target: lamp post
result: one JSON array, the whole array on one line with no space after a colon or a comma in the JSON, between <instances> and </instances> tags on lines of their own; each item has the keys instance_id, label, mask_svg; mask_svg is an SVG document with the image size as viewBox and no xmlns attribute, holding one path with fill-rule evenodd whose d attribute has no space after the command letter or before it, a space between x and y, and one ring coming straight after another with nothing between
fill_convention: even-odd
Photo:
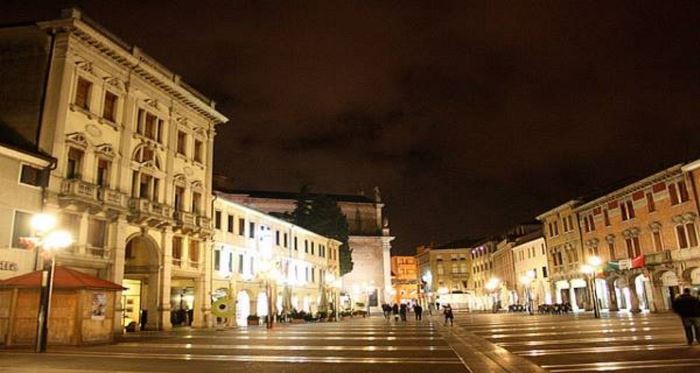
<instances>
[{"instance_id":1,"label":"lamp post","mask_svg":"<svg viewBox=\"0 0 700 373\"><path fill-rule=\"evenodd\" d=\"M498 312L498 308L495 289L499 286L500 282L499 278L494 277L490 278L485 285L486 289L490 292L493 299L493 303L492 308L493 313L497 313Z\"/></svg>"},{"instance_id":2,"label":"lamp post","mask_svg":"<svg viewBox=\"0 0 700 373\"><path fill-rule=\"evenodd\" d=\"M54 284L55 258L53 251L63 249L71 245L72 241L72 237L68 232L60 230L54 230L56 223L56 219L53 215L45 214L37 214L32 219L31 224L35 234L34 242L38 250L42 250L44 258L51 259L47 266L45 262L42 269L40 301L37 319L37 326L35 352L46 352L48 337L48 327L52 293Z\"/></svg>"},{"instance_id":3,"label":"lamp post","mask_svg":"<svg viewBox=\"0 0 700 373\"><path fill-rule=\"evenodd\" d=\"M531 289L531 285L536 275L534 271L530 270L531 271L527 271L526 275L521 277L520 281L524 286L526 290L526 293L528 309L530 315L534 315L533 309Z\"/></svg>"},{"instance_id":4,"label":"lamp post","mask_svg":"<svg viewBox=\"0 0 700 373\"><path fill-rule=\"evenodd\" d=\"M593 300L594 318L600 318L600 313L598 305L598 299L596 286L595 279L596 275L600 268L602 261L599 257L595 256L590 256L587 260L587 264L582 265L581 270L586 275L592 288Z\"/></svg>"}]
</instances>

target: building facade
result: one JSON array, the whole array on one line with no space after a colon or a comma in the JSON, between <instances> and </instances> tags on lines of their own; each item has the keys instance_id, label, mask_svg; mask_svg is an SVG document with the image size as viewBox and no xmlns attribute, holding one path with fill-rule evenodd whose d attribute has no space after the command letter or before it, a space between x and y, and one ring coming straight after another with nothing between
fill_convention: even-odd
<instances>
[{"instance_id":1,"label":"building facade","mask_svg":"<svg viewBox=\"0 0 700 373\"><path fill-rule=\"evenodd\" d=\"M392 292L393 296L391 300L392 303L414 303L418 301L420 295L420 291L418 279L418 268L415 256L391 256Z\"/></svg>"},{"instance_id":2,"label":"building facade","mask_svg":"<svg viewBox=\"0 0 700 373\"><path fill-rule=\"evenodd\" d=\"M51 157L35 152L25 150L17 147L0 144L0 201L0 257L0 280L30 272L37 267L37 260L36 251L23 247L22 238L32 237L31 219L33 215L42 211L43 205L43 191L48 173L54 161Z\"/></svg>"},{"instance_id":3,"label":"building facade","mask_svg":"<svg viewBox=\"0 0 700 373\"><path fill-rule=\"evenodd\" d=\"M598 256L607 264L603 273L595 281L597 301L603 309L624 310L633 312L669 310L673 298L680 293L680 287L697 284L693 279L693 260L698 260L693 254L698 245L697 217L698 213L694 182L694 165L690 164L684 168L679 164L601 196L577 207L584 246L584 256Z\"/></svg>"},{"instance_id":4,"label":"building facade","mask_svg":"<svg viewBox=\"0 0 700 373\"><path fill-rule=\"evenodd\" d=\"M178 75L168 70L134 46L128 45L74 9L66 9L60 19L0 30L3 42L31 34L39 48L49 48L45 80L36 89L43 92L38 125L21 127L35 131L26 135L44 153L49 154L57 160L44 191L45 211L58 216L61 228L70 231L75 241L72 247L57 254L57 263L125 286L129 290L117 295L122 301L115 314L115 328L121 332L125 321L133 320L147 329L168 329L172 327L174 311L180 303L174 300L185 295L192 296L192 316L188 318L193 327L210 326L211 206L212 164L215 126L228 120L215 109L214 103L184 83Z\"/></svg>"},{"instance_id":5,"label":"building facade","mask_svg":"<svg viewBox=\"0 0 700 373\"><path fill-rule=\"evenodd\" d=\"M497 240L493 238L488 238L476 243L471 251L472 263L471 269L472 273L472 281L470 281L470 289L473 295L471 299L470 309L475 310L485 310L492 309L495 302L495 293L493 289L488 289L487 285L491 280L495 278L493 271L494 266L492 255L496 250Z\"/></svg>"},{"instance_id":6,"label":"building facade","mask_svg":"<svg viewBox=\"0 0 700 373\"><path fill-rule=\"evenodd\" d=\"M215 192L213 221L214 237L212 288L215 299L227 297L235 300L235 320L240 325L245 325L248 315L266 316L268 312L268 301L272 302L273 311L277 314L294 310L314 313L328 308L333 299L332 279L339 278L339 242L317 234L283 220L245 206L230 199L226 193ZM272 299L268 300L267 281L270 281ZM219 323L227 322L219 318ZM230 325L233 320L227 320Z\"/></svg>"},{"instance_id":7,"label":"building facade","mask_svg":"<svg viewBox=\"0 0 700 373\"><path fill-rule=\"evenodd\" d=\"M368 304L371 310L378 310L380 305L391 300L391 263L390 259L391 241L395 238L390 235L388 219L383 216L383 204L377 188L373 199L362 195L328 195L335 200L346 217L349 225L349 245L352 251L353 270L342 277L342 291L351 298L353 303ZM223 188L228 192L231 200L260 211L279 214L294 211L297 193L253 191L240 191Z\"/></svg>"},{"instance_id":8,"label":"building facade","mask_svg":"<svg viewBox=\"0 0 700 373\"><path fill-rule=\"evenodd\" d=\"M424 246L417 247L417 257L423 288L423 297L426 303L450 304L455 308L468 308L471 296L468 287L471 275L471 249L470 244L474 241L466 240L460 240L436 247Z\"/></svg>"},{"instance_id":9,"label":"building facade","mask_svg":"<svg viewBox=\"0 0 700 373\"><path fill-rule=\"evenodd\" d=\"M548 254L548 267L551 271L550 278L552 284L553 302L558 303L570 303L574 310L584 309L588 310L592 309L585 277L581 270L581 266L584 262L583 248L578 214L575 209L581 204L581 200L571 200L536 217L543 225L545 240L545 244Z\"/></svg>"},{"instance_id":10,"label":"building facade","mask_svg":"<svg viewBox=\"0 0 700 373\"><path fill-rule=\"evenodd\" d=\"M517 293L518 281L515 272L512 249L515 242L508 238L505 238L496 244L496 250L491 254L492 258L491 260L493 264L492 275L499 280L498 297L503 308L514 304L518 304L520 300Z\"/></svg>"},{"instance_id":11,"label":"building facade","mask_svg":"<svg viewBox=\"0 0 700 373\"><path fill-rule=\"evenodd\" d=\"M549 279L549 274L546 245L542 230L539 230L518 238L515 242L512 248L516 281L534 274L529 285L519 281L518 286L518 292L520 299L526 301L529 289L531 299L534 305L552 304L551 285Z\"/></svg>"}]
</instances>

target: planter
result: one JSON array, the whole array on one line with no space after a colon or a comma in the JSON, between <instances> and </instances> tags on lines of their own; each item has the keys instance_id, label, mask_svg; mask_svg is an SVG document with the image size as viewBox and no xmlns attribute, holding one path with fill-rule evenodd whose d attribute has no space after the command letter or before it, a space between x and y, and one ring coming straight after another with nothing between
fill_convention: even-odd
<instances>
[{"instance_id":1,"label":"planter","mask_svg":"<svg viewBox=\"0 0 700 373\"><path fill-rule=\"evenodd\" d=\"M296 324L306 323L304 319L293 319L292 318L291 323Z\"/></svg>"}]
</instances>

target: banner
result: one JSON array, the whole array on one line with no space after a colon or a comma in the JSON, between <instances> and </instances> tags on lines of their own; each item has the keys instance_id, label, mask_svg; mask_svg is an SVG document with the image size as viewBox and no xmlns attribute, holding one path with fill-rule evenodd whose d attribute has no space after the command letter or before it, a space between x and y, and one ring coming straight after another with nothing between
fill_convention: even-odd
<instances>
[{"instance_id":1,"label":"banner","mask_svg":"<svg viewBox=\"0 0 700 373\"><path fill-rule=\"evenodd\" d=\"M639 256L632 259L622 259L615 261L608 261L604 269L605 272L610 272L622 270L627 270L631 269L644 267L645 263L644 254Z\"/></svg>"}]
</instances>

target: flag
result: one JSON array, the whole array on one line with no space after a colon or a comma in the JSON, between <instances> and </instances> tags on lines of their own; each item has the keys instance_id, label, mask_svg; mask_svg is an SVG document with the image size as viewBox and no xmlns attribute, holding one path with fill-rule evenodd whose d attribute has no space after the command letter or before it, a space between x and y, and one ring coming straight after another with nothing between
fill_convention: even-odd
<instances>
[{"instance_id":1,"label":"flag","mask_svg":"<svg viewBox=\"0 0 700 373\"><path fill-rule=\"evenodd\" d=\"M605 272L609 272L618 271L620 268L619 261L608 261L605 268L604 269Z\"/></svg>"},{"instance_id":2,"label":"flag","mask_svg":"<svg viewBox=\"0 0 700 373\"><path fill-rule=\"evenodd\" d=\"M645 264L644 255L640 255L640 256L633 258L632 261L631 268L637 268L644 267Z\"/></svg>"}]
</instances>

